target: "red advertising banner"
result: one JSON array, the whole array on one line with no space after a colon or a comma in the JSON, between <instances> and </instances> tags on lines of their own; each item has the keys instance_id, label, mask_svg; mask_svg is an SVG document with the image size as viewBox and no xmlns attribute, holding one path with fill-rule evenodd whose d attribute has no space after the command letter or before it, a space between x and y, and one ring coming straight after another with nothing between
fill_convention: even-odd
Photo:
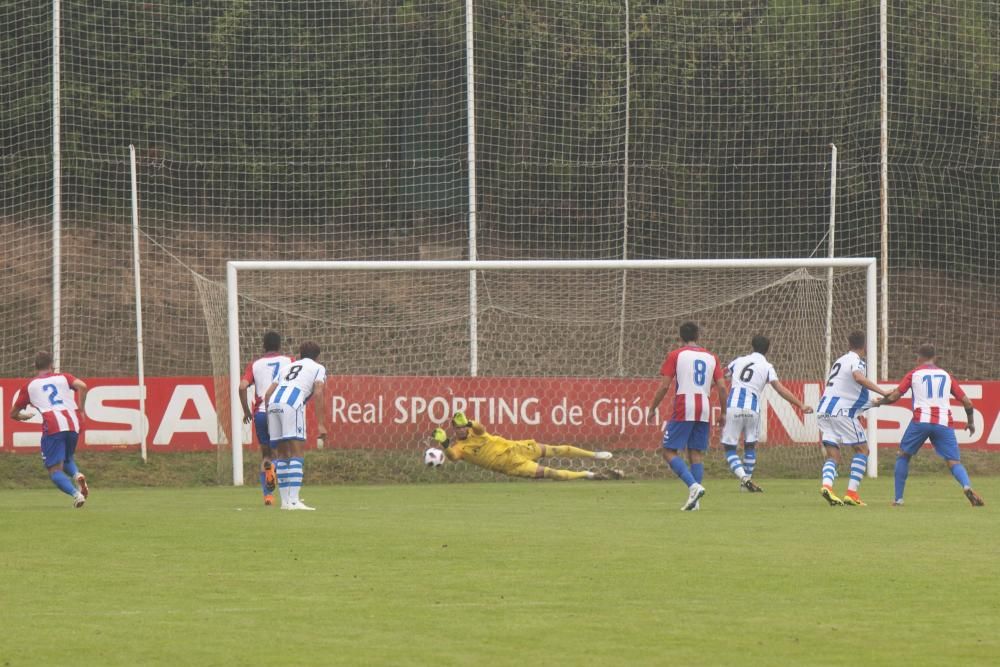
<instances>
[{"instance_id":1,"label":"red advertising banner","mask_svg":"<svg viewBox=\"0 0 1000 667\"><path fill-rule=\"evenodd\" d=\"M145 402L147 443L150 451L211 450L219 442L214 380L210 377L168 377L164 378L147 378ZM82 378L88 385L86 409L87 414L78 448L107 449L140 445L139 420L140 416L139 387L134 378ZM3 417L0 421L0 451L19 451L37 453L41 435L41 418L36 414L32 421L22 422L11 419L9 414L17 393L26 383L27 379L0 379L0 403L3 407Z\"/></svg>"},{"instance_id":2,"label":"red advertising banner","mask_svg":"<svg viewBox=\"0 0 1000 667\"><path fill-rule=\"evenodd\" d=\"M486 424L489 430L511 438L529 438L552 443L568 441L585 447L654 449L659 446L661 427L644 423L645 409L658 384L658 379L329 376L325 397L329 434L327 448L398 449L418 445L435 424L446 421L456 409ZM226 442L229 409L217 410L214 377L171 377L147 379L146 396L147 443L150 451L210 450ZM88 378L87 417L80 448L105 449L135 446L139 443L139 388L133 378ZM766 418L762 440L773 446L811 445L820 441L815 417L802 415L768 389L762 410ZM961 383L975 405L976 434L957 431L959 442L966 447L984 449L1000 448L1000 381ZM37 453L41 418L22 423L9 418L10 407L25 379L0 379L0 405L4 406L0 427L0 451ZM911 416L906 397L894 405L877 409L879 444L884 447L896 447ZM821 392L820 383L782 381L810 405L817 405ZM957 402L952 405L955 421L964 422L965 414ZM658 423L668 418L669 408L666 402L660 406ZM241 433L245 446L251 444L251 430L247 424ZM315 420L311 408L308 419L313 431Z\"/></svg>"}]
</instances>

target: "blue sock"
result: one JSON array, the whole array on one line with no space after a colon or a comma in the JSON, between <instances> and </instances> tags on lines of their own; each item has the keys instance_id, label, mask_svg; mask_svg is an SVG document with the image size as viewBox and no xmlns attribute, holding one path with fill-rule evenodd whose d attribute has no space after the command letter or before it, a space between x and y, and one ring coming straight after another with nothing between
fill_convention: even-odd
<instances>
[{"instance_id":1,"label":"blue sock","mask_svg":"<svg viewBox=\"0 0 1000 667\"><path fill-rule=\"evenodd\" d=\"M822 468L822 486L832 487L837 475L837 463L832 459L826 459Z\"/></svg>"},{"instance_id":2,"label":"blue sock","mask_svg":"<svg viewBox=\"0 0 1000 667\"><path fill-rule=\"evenodd\" d=\"M287 493L288 487L286 477L287 463L287 459L272 458L272 463L274 467L279 495L283 504L287 503Z\"/></svg>"},{"instance_id":3,"label":"blue sock","mask_svg":"<svg viewBox=\"0 0 1000 667\"><path fill-rule=\"evenodd\" d=\"M697 463L692 463L690 466L690 470L693 477L696 482L700 484L702 482L704 474L704 464L701 462Z\"/></svg>"},{"instance_id":4,"label":"blue sock","mask_svg":"<svg viewBox=\"0 0 1000 667\"><path fill-rule=\"evenodd\" d=\"M962 464L959 463L951 467L951 473L959 483L965 488L971 487L971 482L968 473Z\"/></svg>"},{"instance_id":5,"label":"blue sock","mask_svg":"<svg viewBox=\"0 0 1000 667\"><path fill-rule=\"evenodd\" d=\"M848 491L857 491L866 471L868 458L866 454L857 453L852 457L850 472L848 487Z\"/></svg>"},{"instance_id":6,"label":"blue sock","mask_svg":"<svg viewBox=\"0 0 1000 667\"><path fill-rule=\"evenodd\" d=\"M304 459L300 457L293 457L287 460L287 477L289 484L292 488L292 501L299 501L299 493L303 484L303 473Z\"/></svg>"},{"instance_id":7,"label":"blue sock","mask_svg":"<svg viewBox=\"0 0 1000 667\"><path fill-rule=\"evenodd\" d=\"M724 455L727 463L733 473L737 478L742 479L747 476L745 469L735 446L724 445Z\"/></svg>"},{"instance_id":8,"label":"blue sock","mask_svg":"<svg viewBox=\"0 0 1000 667\"><path fill-rule=\"evenodd\" d=\"M743 466L745 471L748 476L752 476L754 471L757 457L756 448L756 444L745 444L744 447Z\"/></svg>"},{"instance_id":9,"label":"blue sock","mask_svg":"<svg viewBox=\"0 0 1000 667\"><path fill-rule=\"evenodd\" d=\"M689 487L696 483L693 476L689 470L685 462L681 456L675 456L670 462L670 466L674 473Z\"/></svg>"},{"instance_id":10,"label":"blue sock","mask_svg":"<svg viewBox=\"0 0 1000 667\"><path fill-rule=\"evenodd\" d=\"M64 461L63 466L63 471L72 479L80 472L76 464L74 459L69 458Z\"/></svg>"},{"instance_id":11,"label":"blue sock","mask_svg":"<svg viewBox=\"0 0 1000 667\"><path fill-rule=\"evenodd\" d=\"M265 496L269 494L268 493L266 486L265 478L265 474L262 470L259 474L259 480L262 492Z\"/></svg>"},{"instance_id":12,"label":"blue sock","mask_svg":"<svg viewBox=\"0 0 1000 667\"><path fill-rule=\"evenodd\" d=\"M72 480L61 470L57 470L50 473L50 477L53 483L63 492L71 496L75 496L77 492Z\"/></svg>"},{"instance_id":13,"label":"blue sock","mask_svg":"<svg viewBox=\"0 0 1000 667\"><path fill-rule=\"evenodd\" d=\"M894 471L895 487L895 500L899 501L903 499L905 486L907 480L909 467L909 457L900 456L896 459Z\"/></svg>"}]
</instances>

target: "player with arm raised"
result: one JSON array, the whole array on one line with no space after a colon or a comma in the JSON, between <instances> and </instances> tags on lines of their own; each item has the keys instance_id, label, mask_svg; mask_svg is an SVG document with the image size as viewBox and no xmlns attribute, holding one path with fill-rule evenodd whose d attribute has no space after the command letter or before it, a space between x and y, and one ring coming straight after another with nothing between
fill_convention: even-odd
<instances>
[{"instance_id":1,"label":"player with arm raised","mask_svg":"<svg viewBox=\"0 0 1000 667\"><path fill-rule=\"evenodd\" d=\"M966 427L971 435L975 433L973 403L948 372L936 365L936 350L933 345L925 344L917 349L917 366L904 377L900 384L881 400L876 401L876 405L892 404L908 391L912 392L913 417L905 431L900 444L894 471L895 483L895 499L892 505L899 506L903 505L903 494L908 475L910 460L929 438L936 453L947 463L953 476L962 487L965 496L973 506L983 506L985 501L972 489L968 473L960 461L960 454L952 420L950 401L952 397L961 401L966 413Z\"/></svg>"},{"instance_id":2,"label":"player with arm raised","mask_svg":"<svg viewBox=\"0 0 1000 667\"><path fill-rule=\"evenodd\" d=\"M759 440L761 399L765 387L769 385L783 398L806 414L812 413L813 409L802 402L780 382L773 366L766 358L770 345L769 339L763 335L755 335L751 342L753 353L734 359L727 367L731 385L726 403L725 424L721 439L727 464L741 482L741 488L751 492L762 492L761 488L752 480L756 459L756 446ZM740 459L737 448L742 437L744 446L744 457Z\"/></svg>"},{"instance_id":3,"label":"player with arm raised","mask_svg":"<svg viewBox=\"0 0 1000 667\"><path fill-rule=\"evenodd\" d=\"M87 386L83 381L68 373L56 373L53 366L53 357L48 351L41 351L36 354L34 363L37 374L21 388L10 412L10 418L19 421L26 421L32 418L31 414L22 411L30 404L42 415L41 451L44 464L54 485L60 490L73 498L73 507L81 508L89 495L89 488L85 477L79 470L75 461L75 452L83 420Z\"/></svg>"},{"instance_id":4,"label":"player with arm raised","mask_svg":"<svg viewBox=\"0 0 1000 667\"><path fill-rule=\"evenodd\" d=\"M271 383L278 379L280 370L292 362L292 357L281 353L281 336L277 332L269 331L263 335L263 346L264 354L247 365L239 386L240 401L244 416L244 423L253 422L262 457L259 477L265 505L273 505L273 495L277 482L273 461L276 452L272 449L268 429L267 417L264 407L264 395ZM254 386L255 395L253 409L249 404L247 398L247 388Z\"/></svg>"},{"instance_id":5,"label":"player with arm raised","mask_svg":"<svg viewBox=\"0 0 1000 667\"><path fill-rule=\"evenodd\" d=\"M489 433L481 423L469 419L461 412L456 412L451 422L454 438L450 438L444 426L435 429L431 437L443 448L447 459L454 462L464 461L483 468L511 476L538 479L550 479L562 481L578 479L603 480L624 478L624 473L616 469L609 469L598 472L555 469L538 463L539 459L550 457L580 458L606 460L612 458L612 454L606 451L594 452L569 445L551 445L538 443L533 440L512 440Z\"/></svg>"},{"instance_id":6,"label":"player with arm raised","mask_svg":"<svg viewBox=\"0 0 1000 667\"><path fill-rule=\"evenodd\" d=\"M887 393L866 377L866 363L863 357L866 350L866 335L856 330L848 335L849 351L834 362L828 374L825 389L816 411L825 455L822 471L821 496L832 506L865 506L857 493L867 465L869 451L866 434L858 418L862 412L872 406L871 393L883 396ZM850 446L854 450L847 493L842 501L833 492L833 485L841 458L840 446Z\"/></svg>"},{"instance_id":7,"label":"player with arm raised","mask_svg":"<svg viewBox=\"0 0 1000 667\"><path fill-rule=\"evenodd\" d=\"M658 406L671 389L675 389L674 408L662 440L663 456L672 470L688 487L689 495L681 510L688 511L700 509L699 501L707 492L702 484L704 469L703 459L709 443L710 395L713 385L717 391L721 406L726 404L726 386L721 366L716 356L697 344L700 329L694 322L686 322L679 327L681 346L669 353L661 367L662 380L647 410L646 419L648 424L655 418ZM678 453L686 449L691 469Z\"/></svg>"},{"instance_id":8,"label":"player with arm raised","mask_svg":"<svg viewBox=\"0 0 1000 667\"><path fill-rule=\"evenodd\" d=\"M282 369L279 379L273 382L265 393L264 402L268 420L269 437L278 454L275 465L282 510L315 510L300 500L304 469L303 446L306 434L305 410L307 401L315 397L315 415L317 420L319 439L324 440L327 434L324 393L326 374L326 368L317 361L321 349L315 342L305 342L300 346L299 359Z\"/></svg>"}]
</instances>

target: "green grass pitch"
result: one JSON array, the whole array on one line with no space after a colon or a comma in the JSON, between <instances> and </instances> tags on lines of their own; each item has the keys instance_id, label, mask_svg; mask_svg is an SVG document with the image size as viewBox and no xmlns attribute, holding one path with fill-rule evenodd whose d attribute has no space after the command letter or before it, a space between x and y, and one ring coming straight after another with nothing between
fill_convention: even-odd
<instances>
[{"instance_id":1,"label":"green grass pitch","mask_svg":"<svg viewBox=\"0 0 1000 667\"><path fill-rule=\"evenodd\" d=\"M81 511L55 490L0 490L3 541L0 550L0 666L69 665L882 665L993 665L1000 659L1000 520L1000 477L974 479L988 506L972 509L945 472L910 478L906 508L890 508L891 478L864 481L865 508L828 508L813 481L767 480L765 494L739 494L735 479L710 479L701 512L678 512L685 493L678 481L348 486L307 486L302 494L317 512L285 512L261 506L257 488L96 489Z\"/></svg>"}]
</instances>

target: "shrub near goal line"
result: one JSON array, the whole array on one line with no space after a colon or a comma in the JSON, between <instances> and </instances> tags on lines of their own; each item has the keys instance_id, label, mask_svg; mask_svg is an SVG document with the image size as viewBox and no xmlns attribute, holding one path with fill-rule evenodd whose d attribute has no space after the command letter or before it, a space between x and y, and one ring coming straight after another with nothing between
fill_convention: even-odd
<instances>
[{"instance_id":1,"label":"shrub near goal line","mask_svg":"<svg viewBox=\"0 0 1000 667\"><path fill-rule=\"evenodd\" d=\"M875 261L871 259L784 259L776 260L681 260L338 262L229 262L227 286L212 283L199 286L208 317L215 375L229 377L230 402L235 404L241 364L254 352L261 330L278 329L290 346L305 339L317 341L330 374L327 391L330 436L327 448L336 450L337 474L352 481L416 480L426 474L422 459L430 430L460 409L505 437L615 451L615 462L633 477L661 477L665 470L659 455L660 427L642 424L642 413L657 385L659 368L667 351L676 344L678 324L691 319L702 325L703 341L724 363L747 352L752 335L762 332L772 337L770 357L783 381L815 404L829 363L828 345L838 352L848 331L861 328L869 333L869 371L875 370ZM779 399L770 405L759 472L761 476L814 475L818 437L814 417L799 416ZM435 479L500 479L458 464L445 467ZM242 484L242 448L232 448L234 484ZM236 412L228 429L250 441ZM721 465L721 457L709 453L710 463Z\"/></svg>"}]
</instances>

